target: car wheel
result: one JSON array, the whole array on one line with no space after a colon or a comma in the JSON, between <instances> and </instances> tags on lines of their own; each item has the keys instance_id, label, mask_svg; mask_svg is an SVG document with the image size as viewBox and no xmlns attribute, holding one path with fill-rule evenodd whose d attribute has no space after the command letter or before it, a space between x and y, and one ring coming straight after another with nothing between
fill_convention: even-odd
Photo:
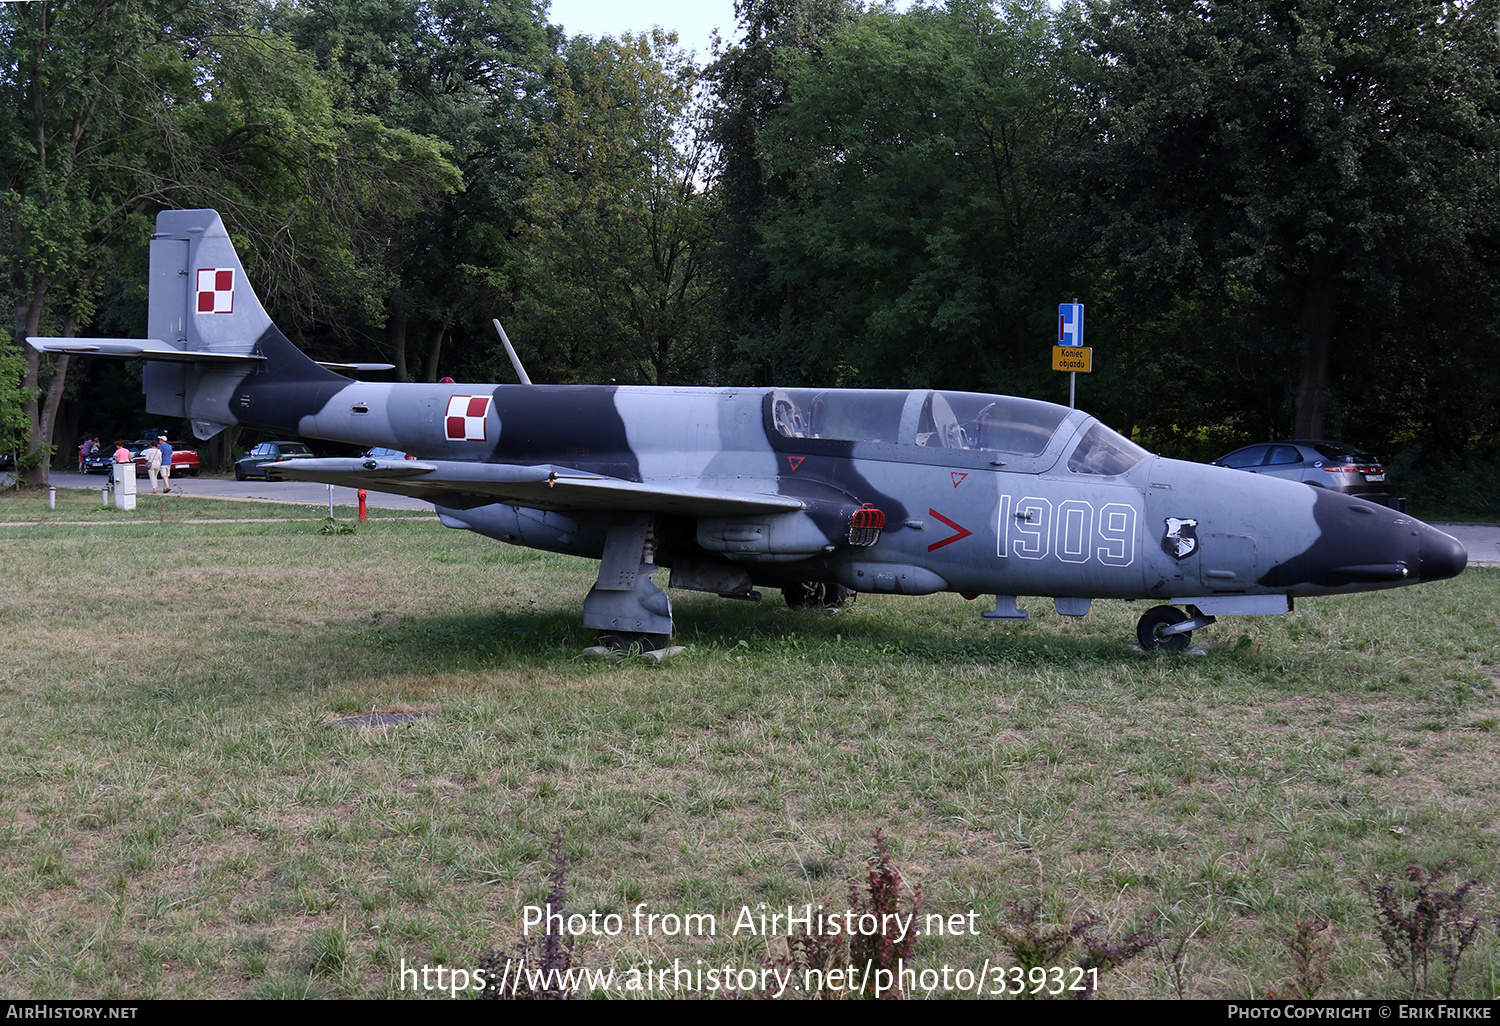
<instances>
[{"instance_id":1,"label":"car wheel","mask_svg":"<svg viewBox=\"0 0 1500 1026\"><path fill-rule=\"evenodd\" d=\"M235 467L235 479L242 482L246 480L246 475L244 470L241 466L237 465Z\"/></svg>"},{"instance_id":2,"label":"car wheel","mask_svg":"<svg viewBox=\"0 0 1500 1026\"><path fill-rule=\"evenodd\" d=\"M1138 641L1144 650L1183 651L1190 645L1191 632L1163 635L1159 632L1163 628L1180 623L1188 618L1185 613L1173 606L1163 605L1148 610L1139 620L1137 630Z\"/></svg>"}]
</instances>

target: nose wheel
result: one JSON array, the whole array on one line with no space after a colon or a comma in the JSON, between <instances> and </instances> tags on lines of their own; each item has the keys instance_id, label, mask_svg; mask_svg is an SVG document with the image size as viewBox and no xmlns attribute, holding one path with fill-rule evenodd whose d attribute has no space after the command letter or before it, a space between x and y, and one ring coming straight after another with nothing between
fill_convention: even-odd
<instances>
[{"instance_id":1,"label":"nose wheel","mask_svg":"<svg viewBox=\"0 0 1500 1026\"><path fill-rule=\"evenodd\" d=\"M1194 607L1189 607L1193 616L1172 606L1162 605L1149 610L1138 620L1137 635L1139 643L1144 650L1183 651L1189 647L1192 631L1215 622L1215 617L1203 614Z\"/></svg>"}]
</instances>

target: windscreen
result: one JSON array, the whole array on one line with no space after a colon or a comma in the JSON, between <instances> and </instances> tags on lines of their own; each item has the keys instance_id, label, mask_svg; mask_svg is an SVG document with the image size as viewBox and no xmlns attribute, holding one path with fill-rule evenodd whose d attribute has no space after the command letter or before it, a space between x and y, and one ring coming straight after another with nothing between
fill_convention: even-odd
<instances>
[{"instance_id":1,"label":"windscreen","mask_svg":"<svg viewBox=\"0 0 1500 1026\"><path fill-rule=\"evenodd\" d=\"M1150 453L1103 424L1095 424L1083 437L1068 458L1067 465L1071 473L1102 476L1115 476L1126 472Z\"/></svg>"},{"instance_id":2,"label":"windscreen","mask_svg":"<svg viewBox=\"0 0 1500 1026\"><path fill-rule=\"evenodd\" d=\"M1070 410L1053 404L1016 397L945 391L896 392L879 390L838 390L788 389L773 393L771 409L773 428L784 437L852 440L963 450L991 451L1028 456L1041 455Z\"/></svg>"}]
</instances>

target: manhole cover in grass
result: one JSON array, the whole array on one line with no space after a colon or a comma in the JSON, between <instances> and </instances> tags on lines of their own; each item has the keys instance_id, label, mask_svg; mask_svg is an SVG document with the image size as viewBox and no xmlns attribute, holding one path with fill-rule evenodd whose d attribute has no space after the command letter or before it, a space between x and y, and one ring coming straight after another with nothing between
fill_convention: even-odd
<instances>
[{"instance_id":1,"label":"manhole cover in grass","mask_svg":"<svg viewBox=\"0 0 1500 1026\"><path fill-rule=\"evenodd\" d=\"M382 727L395 726L425 721L429 715L421 713L397 712L372 713L337 717L332 722L336 725L352 727Z\"/></svg>"}]
</instances>

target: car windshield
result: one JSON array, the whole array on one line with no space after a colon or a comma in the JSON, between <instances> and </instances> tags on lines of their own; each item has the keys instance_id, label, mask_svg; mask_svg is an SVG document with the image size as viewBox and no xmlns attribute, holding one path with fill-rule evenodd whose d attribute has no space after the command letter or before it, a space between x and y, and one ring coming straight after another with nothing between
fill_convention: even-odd
<instances>
[{"instance_id":1,"label":"car windshield","mask_svg":"<svg viewBox=\"0 0 1500 1026\"><path fill-rule=\"evenodd\" d=\"M295 455L312 455L310 448L305 445L298 443L283 443L280 447L280 452L282 456Z\"/></svg>"}]
</instances>

